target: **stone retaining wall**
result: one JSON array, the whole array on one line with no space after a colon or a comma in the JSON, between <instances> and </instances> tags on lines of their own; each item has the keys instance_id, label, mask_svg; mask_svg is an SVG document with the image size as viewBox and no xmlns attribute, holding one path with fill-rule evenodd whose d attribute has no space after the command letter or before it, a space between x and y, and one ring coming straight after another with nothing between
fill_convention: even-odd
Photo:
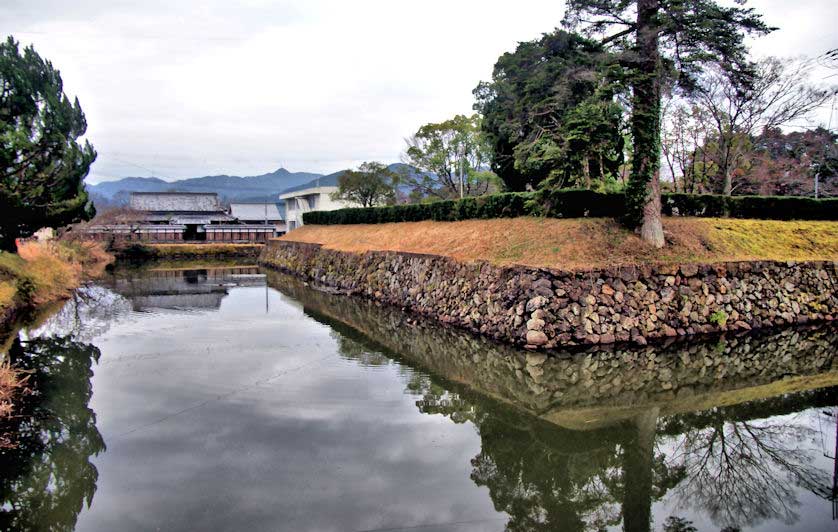
<instances>
[{"instance_id":1,"label":"stone retaining wall","mask_svg":"<svg viewBox=\"0 0 838 532\"><path fill-rule=\"evenodd\" d=\"M326 249L316 244L272 240L261 253L261 262L323 286L383 302L503 341L532 348L555 348L562 345L604 344L629 340L642 345L649 339L732 330L746 330L793 324L832 321L838 313L838 295L835 290L838 262L777 262L759 261L702 265L617 267L603 270L568 272L540 268L495 266L485 262L462 263L446 257L382 251L351 253Z\"/></svg>"},{"instance_id":2,"label":"stone retaining wall","mask_svg":"<svg viewBox=\"0 0 838 532\"><path fill-rule=\"evenodd\" d=\"M620 344L555 350L548 353L529 352L439 324L434 320L413 316L366 299L328 293L307 287L296 277L272 272L268 274L269 285L301 303L308 314L356 341L369 342L364 349L349 349L347 353L371 353L370 349L387 348L387 357L404 357L409 364L512 404L528 412L566 426L579 422L590 428L629 418L638 409L657 407L665 415L703 410L803 389L833 385L838 381L838 330L835 323L785 328L776 331L727 333L690 339L671 339L642 346ZM347 326L361 335L361 339L340 326ZM581 410L593 411L592 415L578 416Z\"/></svg>"}]
</instances>

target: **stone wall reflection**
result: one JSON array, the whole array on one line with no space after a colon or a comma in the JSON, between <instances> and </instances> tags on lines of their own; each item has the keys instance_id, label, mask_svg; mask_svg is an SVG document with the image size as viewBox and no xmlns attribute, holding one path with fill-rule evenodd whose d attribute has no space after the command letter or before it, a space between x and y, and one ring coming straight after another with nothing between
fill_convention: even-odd
<instances>
[{"instance_id":1,"label":"stone wall reflection","mask_svg":"<svg viewBox=\"0 0 838 532\"><path fill-rule=\"evenodd\" d=\"M573 427L584 427L632 418L646 408L663 404L662 414L696 410L758 398L762 394L776 394L777 390L756 388L771 385L785 377L784 390L838 384L836 357L838 350L838 328L831 326L785 329L768 333L701 338L645 346L619 345L546 353L534 353L497 343L400 312L360 298L336 295L311 289L290 276L268 272L269 284L302 302L308 312L359 331L371 340L417 364L557 423Z\"/></svg>"},{"instance_id":2,"label":"stone wall reflection","mask_svg":"<svg viewBox=\"0 0 838 532\"><path fill-rule=\"evenodd\" d=\"M576 352L528 353L394 311L364 300L312 290L292 277L270 273L269 284L301 302L308 314L336 329L343 355L362 364L385 364L392 358L420 371L406 372L405 391L417 396L417 406L423 413L444 415L457 423L471 422L481 437L481 450L472 460L472 481L488 488L496 509L511 515L507 530L594 530L621 525L624 530L652 530L654 522L668 530L688 530L691 522L679 515L652 515L653 503L666 499L677 510L703 513L721 530L743 529L776 520L790 525L799 522L799 493L808 491L823 499L834 497L832 472L819 465L812 418L819 408L838 406L838 377L834 361L838 338L834 327L780 330L771 333L709 338L642 347L591 349Z\"/></svg>"}]
</instances>

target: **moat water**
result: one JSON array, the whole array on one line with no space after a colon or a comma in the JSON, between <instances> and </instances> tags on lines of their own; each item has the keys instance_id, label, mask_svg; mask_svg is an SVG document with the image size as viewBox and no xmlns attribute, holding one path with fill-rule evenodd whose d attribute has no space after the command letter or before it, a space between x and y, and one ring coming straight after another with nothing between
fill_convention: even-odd
<instances>
[{"instance_id":1,"label":"moat water","mask_svg":"<svg viewBox=\"0 0 838 532\"><path fill-rule=\"evenodd\" d=\"M550 358L498 345L363 301L317 291L289 277L247 265L186 265L174 263L118 270L94 285L83 287L63 307L31 324L2 346L39 393L26 396L10 425L17 447L0 451L0 530L143 531L147 530L432 531L628 530L633 531L836 530L836 427L838 371L836 328L819 327L732 337L705 338L642 348L615 348L557 353Z\"/></svg>"}]
</instances>

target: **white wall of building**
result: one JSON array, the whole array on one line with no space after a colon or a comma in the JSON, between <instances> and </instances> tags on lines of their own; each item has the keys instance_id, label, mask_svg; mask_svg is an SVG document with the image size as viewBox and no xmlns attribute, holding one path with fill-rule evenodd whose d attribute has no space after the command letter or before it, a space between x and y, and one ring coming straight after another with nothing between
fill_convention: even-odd
<instances>
[{"instance_id":1,"label":"white wall of building","mask_svg":"<svg viewBox=\"0 0 838 532\"><path fill-rule=\"evenodd\" d=\"M337 191L339 187L333 186L322 186L292 192L280 195L280 199L285 200L286 214L286 220L288 231L303 225L303 213L311 211L328 211L351 207L358 207L354 203L341 200L333 200L330 195Z\"/></svg>"}]
</instances>

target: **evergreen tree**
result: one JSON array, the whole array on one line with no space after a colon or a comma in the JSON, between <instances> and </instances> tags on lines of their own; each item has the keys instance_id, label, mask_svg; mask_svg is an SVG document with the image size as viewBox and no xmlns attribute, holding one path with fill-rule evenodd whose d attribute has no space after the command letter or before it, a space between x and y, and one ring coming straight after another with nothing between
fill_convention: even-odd
<instances>
[{"instance_id":1,"label":"evergreen tree","mask_svg":"<svg viewBox=\"0 0 838 532\"><path fill-rule=\"evenodd\" d=\"M564 24L571 29L583 25L587 35L600 35L603 44L621 53L623 62L630 75L632 90L632 134L634 146L631 175L626 193L627 223L632 227L640 226L641 238L656 247L663 247L664 241L660 210L660 151L661 87L665 78L671 74L682 88L689 90L695 85L695 77L706 63L716 63L738 84L747 85L752 72L752 66L748 60L744 39L746 33L764 34L772 31L751 8L723 7L713 0L568 0ZM744 0L737 0L737 4L745 4Z\"/></svg>"},{"instance_id":2,"label":"evergreen tree","mask_svg":"<svg viewBox=\"0 0 838 532\"><path fill-rule=\"evenodd\" d=\"M474 91L477 101L475 107L483 116L482 129L492 149L492 167L509 190L522 191L529 187L535 188L546 178L550 187L579 186L590 188L593 182L617 175L623 156L622 107L614 101L614 93L621 88L608 74L609 61L613 63L613 55L605 52L600 44L576 34L559 30L534 41L520 43L514 52L503 54L495 64L491 82L482 82Z\"/></svg>"},{"instance_id":3,"label":"evergreen tree","mask_svg":"<svg viewBox=\"0 0 838 532\"><path fill-rule=\"evenodd\" d=\"M17 42L10 36L0 47L0 81L2 88L0 95L0 250L15 251L15 238L29 235L43 226L60 226L90 218L94 213L82 181L96 157L93 147L86 140L82 146L78 140L86 131L87 124L78 100L71 102L64 93L60 73L30 46L21 53Z\"/></svg>"}]
</instances>

